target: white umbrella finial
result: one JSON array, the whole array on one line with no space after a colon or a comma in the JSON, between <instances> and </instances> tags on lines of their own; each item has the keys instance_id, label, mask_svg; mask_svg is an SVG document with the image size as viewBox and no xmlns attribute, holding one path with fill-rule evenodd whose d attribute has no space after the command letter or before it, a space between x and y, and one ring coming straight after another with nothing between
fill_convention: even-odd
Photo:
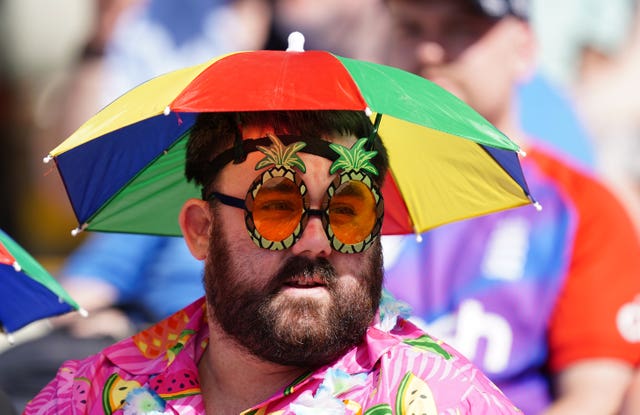
<instances>
[{"instance_id":1,"label":"white umbrella finial","mask_svg":"<svg viewBox=\"0 0 640 415\"><path fill-rule=\"evenodd\" d=\"M296 31L291 33L288 37L288 46L286 51L297 52L304 52L304 44L305 40L304 35L300 32Z\"/></svg>"}]
</instances>

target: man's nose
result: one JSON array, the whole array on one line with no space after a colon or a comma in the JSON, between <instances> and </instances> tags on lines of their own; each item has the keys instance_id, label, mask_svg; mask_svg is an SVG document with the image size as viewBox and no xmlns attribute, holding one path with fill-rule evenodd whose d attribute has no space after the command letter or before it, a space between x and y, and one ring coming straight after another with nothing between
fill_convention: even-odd
<instances>
[{"instance_id":1,"label":"man's nose","mask_svg":"<svg viewBox=\"0 0 640 415\"><path fill-rule=\"evenodd\" d=\"M321 217L316 215L311 215L308 220L306 226L297 242L291 248L293 254L298 255L306 256L310 258L325 257L330 255L332 249L326 234L324 230Z\"/></svg>"},{"instance_id":2,"label":"man's nose","mask_svg":"<svg viewBox=\"0 0 640 415\"><path fill-rule=\"evenodd\" d=\"M428 66L440 64L444 63L446 56L446 52L441 42L434 40L423 40L417 45L415 53L416 57L420 64Z\"/></svg>"}]
</instances>

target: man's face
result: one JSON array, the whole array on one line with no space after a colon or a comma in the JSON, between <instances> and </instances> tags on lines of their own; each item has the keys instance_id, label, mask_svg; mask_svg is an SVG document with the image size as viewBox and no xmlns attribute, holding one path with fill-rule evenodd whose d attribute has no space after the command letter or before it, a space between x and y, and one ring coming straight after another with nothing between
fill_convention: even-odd
<instances>
[{"instance_id":1,"label":"man's face","mask_svg":"<svg viewBox=\"0 0 640 415\"><path fill-rule=\"evenodd\" d=\"M393 18L392 33L391 64L428 78L462 99L492 122L499 122L508 108L515 84L524 76L523 45L523 34L527 29L526 23L512 17L495 20L482 15L469 0L387 0Z\"/></svg>"},{"instance_id":2,"label":"man's face","mask_svg":"<svg viewBox=\"0 0 640 415\"><path fill-rule=\"evenodd\" d=\"M281 251L271 251L257 247L250 238L244 224L244 210L218 204L214 208L209 252L205 269L205 286L212 317L226 333L259 358L285 365L315 366L327 363L341 355L346 349L360 342L377 309L382 285L382 257L379 241L362 254L342 254L331 250L319 217L311 217L301 237L291 248ZM243 164L226 166L220 174L216 191L243 199L251 183L261 172L253 169L262 153L251 153ZM311 208L318 208L333 177L328 173L331 162L321 157L299 153L308 170L302 176L311 197ZM344 138L338 143L349 146L355 141L355 137ZM267 131L257 132L245 132L245 136L259 137Z\"/></svg>"}]
</instances>

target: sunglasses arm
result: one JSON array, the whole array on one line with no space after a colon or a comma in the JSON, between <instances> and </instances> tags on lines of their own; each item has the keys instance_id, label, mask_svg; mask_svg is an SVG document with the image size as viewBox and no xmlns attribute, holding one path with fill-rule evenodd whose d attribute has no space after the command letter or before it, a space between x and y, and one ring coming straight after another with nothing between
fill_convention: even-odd
<instances>
[{"instance_id":1,"label":"sunglasses arm","mask_svg":"<svg viewBox=\"0 0 640 415\"><path fill-rule=\"evenodd\" d=\"M242 209L246 209L245 201L242 199L216 192L212 192L206 200L210 201L214 199L214 198L218 200L225 205Z\"/></svg>"}]
</instances>

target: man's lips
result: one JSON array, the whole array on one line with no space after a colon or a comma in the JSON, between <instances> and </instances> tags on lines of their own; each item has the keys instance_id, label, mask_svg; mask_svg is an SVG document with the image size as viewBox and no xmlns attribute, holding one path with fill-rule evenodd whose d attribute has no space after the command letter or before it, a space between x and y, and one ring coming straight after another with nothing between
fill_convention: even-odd
<instances>
[{"instance_id":1,"label":"man's lips","mask_svg":"<svg viewBox=\"0 0 640 415\"><path fill-rule=\"evenodd\" d=\"M310 287L325 286L326 284L325 279L319 276L309 276L304 275L300 276L294 276L290 278L285 281L285 285L292 287Z\"/></svg>"},{"instance_id":2,"label":"man's lips","mask_svg":"<svg viewBox=\"0 0 640 415\"><path fill-rule=\"evenodd\" d=\"M336 280L336 271L328 260L322 258L313 260L304 257L296 256L287 261L282 266L280 271L272 279L270 291L275 293L283 289L301 290L300 292L308 290L327 291L332 285L334 280Z\"/></svg>"}]
</instances>

